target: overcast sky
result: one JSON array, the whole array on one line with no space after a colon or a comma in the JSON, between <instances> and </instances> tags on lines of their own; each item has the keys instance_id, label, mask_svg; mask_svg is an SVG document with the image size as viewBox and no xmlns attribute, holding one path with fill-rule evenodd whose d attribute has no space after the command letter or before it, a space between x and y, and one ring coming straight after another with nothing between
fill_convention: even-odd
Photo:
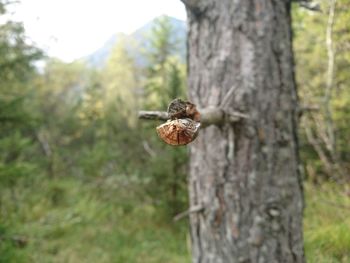
<instances>
[{"instance_id":1,"label":"overcast sky","mask_svg":"<svg viewBox=\"0 0 350 263\"><path fill-rule=\"evenodd\" d=\"M45 49L49 55L57 57L67 62L82 57L91 53L100 47L116 32L130 33L143 25L155 17L164 14L185 20L186 16L185 9L180 0L21 0L22 3L16 7L15 19L24 22L27 35L41 47Z\"/></svg>"}]
</instances>

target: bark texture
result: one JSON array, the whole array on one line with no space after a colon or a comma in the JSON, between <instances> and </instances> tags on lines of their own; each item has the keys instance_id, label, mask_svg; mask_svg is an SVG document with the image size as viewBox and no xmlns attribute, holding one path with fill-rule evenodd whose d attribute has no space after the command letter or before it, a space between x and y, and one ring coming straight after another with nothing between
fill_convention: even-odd
<instances>
[{"instance_id":1,"label":"bark texture","mask_svg":"<svg viewBox=\"0 0 350 263\"><path fill-rule=\"evenodd\" d=\"M298 145L296 132L297 108L297 96L294 77L290 7L290 1L284 0L183 0L187 8L189 29L188 40L189 99L200 108L219 107L229 91L233 91L228 103L224 103L225 111L238 111L246 114L250 117L237 122L207 127L192 144L190 148L190 171L189 186L191 207L199 207L204 208L190 215L193 261L199 263L220 262L261 263L304 262L302 227L302 213L303 207L302 184L298 167Z\"/></svg>"}]
</instances>

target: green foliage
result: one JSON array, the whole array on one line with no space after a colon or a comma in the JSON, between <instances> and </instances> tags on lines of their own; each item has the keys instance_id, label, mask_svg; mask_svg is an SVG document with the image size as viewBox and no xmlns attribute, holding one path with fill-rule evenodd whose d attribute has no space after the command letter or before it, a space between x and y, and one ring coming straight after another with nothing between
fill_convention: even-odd
<instances>
[{"instance_id":1,"label":"green foliage","mask_svg":"<svg viewBox=\"0 0 350 263\"><path fill-rule=\"evenodd\" d=\"M336 153L333 157L329 147L328 127L325 125L326 117L325 99L327 78L328 60L326 35L328 19L329 1L321 1L321 8L324 12L311 12L301 8L295 7L293 12L294 16L294 46L296 57L296 74L301 103L305 105L317 106L319 110L304 113L301 122L302 156L306 164L308 174L312 177L318 176L331 177L338 179L342 176L341 180L348 177L350 159L348 143L348 134L350 133L349 118L350 90L348 87L350 83L349 73L350 59L349 53L350 35L348 24L350 23L350 17L349 12L344 11L349 9L349 2L345 0L340 0L336 2L335 17L332 36L335 55L335 64L333 84L330 107L332 114L336 140ZM328 169L325 160L329 160L328 166L334 166L334 169ZM324 160L322 160L320 153L324 153ZM309 129L309 134L305 131Z\"/></svg>"},{"instance_id":2,"label":"green foliage","mask_svg":"<svg viewBox=\"0 0 350 263\"><path fill-rule=\"evenodd\" d=\"M82 180L78 178L66 177L52 180L46 176L39 176L31 182L31 189L27 187L24 179L18 186L19 193L17 198L20 206L17 212L11 212L10 220L3 217L0 221L0 235L7 238L5 242L0 242L1 259L5 262L110 262L139 262L146 263L179 262L184 263L190 261L186 220L175 223L170 220L165 220L159 213L163 210L153 204L152 199L147 197L144 193L143 187L135 188L135 182L138 176L121 175L106 177L95 177L90 180ZM325 185L321 188L306 184L306 207L304 223L306 251L308 262L343 263L348 262L349 258L350 226L350 214L345 207L350 205L349 201L342 188L336 185ZM28 240L27 246L20 248L9 239L16 235L25 236ZM9 191L5 189L5 198L11 198ZM4 199L6 205L12 205Z\"/></svg>"},{"instance_id":3,"label":"green foliage","mask_svg":"<svg viewBox=\"0 0 350 263\"><path fill-rule=\"evenodd\" d=\"M129 126L136 126L136 112L138 108L138 103L140 100L140 76L140 71L136 66L134 60L128 52L126 48L132 44L132 41L127 39L125 36L120 35L120 40L113 50L105 68L102 73L104 89L103 104L106 108L107 114L111 114L115 115L116 111L120 117L127 121Z\"/></svg>"},{"instance_id":4,"label":"green foliage","mask_svg":"<svg viewBox=\"0 0 350 263\"><path fill-rule=\"evenodd\" d=\"M15 22L5 20L4 24L0 24L0 190L0 205L2 201L2 191L7 188L11 190L11 202L14 207L17 207L15 186L20 178L31 175L37 168L35 163L32 163L30 157L36 146L33 140L32 132L35 125L34 117L32 112L28 112L26 107L30 97L31 90L27 83L33 78L35 73L33 63L37 59L41 57L41 52L33 46L27 43L22 24ZM6 14L6 8L7 2L0 1L0 16Z\"/></svg>"},{"instance_id":5,"label":"green foliage","mask_svg":"<svg viewBox=\"0 0 350 263\"><path fill-rule=\"evenodd\" d=\"M40 176L32 182L31 189L42 189L38 191L33 191L25 188L25 182L17 188L22 190L17 197L20 208L17 212L12 214L11 220L2 219L0 223L11 224L14 233L6 232L6 237L10 237L15 233L19 233L28 239L28 245L22 248L12 247L11 241L4 243L0 242L3 249L13 261L6 262L116 262L186 262L190 259L185 241L187 230L185 224L175 224L163 221L158 215L158 211L152 204L151 200L145 197L141 188L137 190L133 186L135 178L124 176L96 177L87 181L75 178L63 178L52 180L46 176ZM19 254L25 260L16 261Z\"/></svg>"},{"instance_id":6,"label":"green foliage","mask_svg":"<svg viewBox=\"0 0 350 263\"><path fill-rule=\"evenodd\" d=\"M41 57L41 52L33 46L29 44L25 37L22 24L16 22L8 21L0 25L0 256L0 262L9 263L14 262L18 263L27 262L27 257L23 254L21 241L16 239L16 234L11 224L15 219L15 215L19 209L19 182L23 180L30 180L36 173L38 168L37 163L33 162L32 154L36 152L37 148L33 136L33 130L36 124L35 115L31 108L27 108L30 100L32 91L29 83L35 74L33 62ZM4 1L0 1L0 16L6 13L6 6Z\"/></svg>"},{"instance_id":7,"label":"green foliage","mask_svg":"<svg viewBox=\"0 0 350 263\"><path fill-rule=\"evenodd\" d=\"M182 64L179 57L172 55L178 47L181 40L173 37L176 35L170 22L169 17L164 16L157 19L149 37L150 39L150 50L147 55L149 64L146 75L145 88L145 106L149 108L153 107L162 109L166 109L169 102L170 101L178 97L185 97L185 65Z\"/></svg>"}]
</instances>

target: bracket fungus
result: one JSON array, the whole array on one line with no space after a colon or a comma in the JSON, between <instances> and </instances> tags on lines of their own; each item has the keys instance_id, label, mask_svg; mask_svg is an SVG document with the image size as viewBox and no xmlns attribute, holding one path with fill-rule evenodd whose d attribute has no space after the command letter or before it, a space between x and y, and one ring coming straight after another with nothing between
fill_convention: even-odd
<instances>
[{"instance_id":1,"label":"bracket fungus","mask_svg":"<svg viewBox=\"0 0 350 263\"><path fill-rule=\"evenodd\" d=\"M159 136L163 141L170 145L176 146L185 145L193 141L198 135L199 130L200 126L200 115L193 103L187 102L180 99L175 99L170 103L167 111L169 120L168 120L163 124L159 125L156 129Z\"/></svg>"}]
</instances>

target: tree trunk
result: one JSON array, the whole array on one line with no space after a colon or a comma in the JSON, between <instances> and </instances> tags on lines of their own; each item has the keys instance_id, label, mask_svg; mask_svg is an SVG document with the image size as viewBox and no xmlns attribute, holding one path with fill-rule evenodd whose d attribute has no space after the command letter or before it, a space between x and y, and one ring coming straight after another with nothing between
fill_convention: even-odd
<instances>
[{"instance_id":1,"label":"tree trunk","mask_svg":"<svg viewBox=\"0 0 350 263\"><path fill-rule=\"evenodd\" d=\"M297 96L294 77L294 66L292 46L291 17L291 2L286 0L199 0L184 0L188 15L188 71L189 97L199 108L216 107L221 105L228 91L234 89L233 94L225 107L228 111L233 110L247 113L250 117L235 124L226 124L219 126L211 126L202 130L199 136L190 149L190 173L189 186L191 207L201 206L204 208L190 214L193 262L257 262L261 263L304 262L302 227L302 214L303 206L302 183L299 170L297 131Z\"/></svg>"}]
</instances>

